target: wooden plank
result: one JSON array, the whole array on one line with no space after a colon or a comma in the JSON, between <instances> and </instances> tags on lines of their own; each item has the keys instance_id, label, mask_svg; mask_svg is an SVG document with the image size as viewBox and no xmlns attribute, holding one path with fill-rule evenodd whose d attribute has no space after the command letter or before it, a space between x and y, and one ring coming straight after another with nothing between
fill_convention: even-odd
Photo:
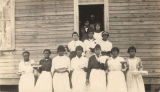
<instances>
[{"instance_id":1,"label":"wooden plank","mask_svg":"<svg viewBox=\"0 0 160 92\"><path fill-rule=\"evenodd\" d=\"M135 37L137 38L133 37L130 38L122 37L118 39L115 38L117 37L110 37L109 39L114 42L115 41L138 41L136 40L143 41L159 41L160 39L160 37Z\"/></svg>"},{"instance_id":2,"label":"wooden plank","mask_svg":"<svg viewBox=\"0 0 160 92\"><path fill-rule=\"evenodd\" d=\"M111 27L113 25L117 26L115 25L133 25L131 26L136 25L160 25L160 21L154 22L156 21L151 21L137 22L129 22L125 21L127 22L110 22Z\"/></svg>"},{"instance_id":3,"label":"wooden plank","mask_svg":"<svg viewBox=\"0 0 160 92\"><path fill-rule=\"evenodd\" d=\"M46 12L36 13L32 13L20 14L16 14L16 17L29 16L41 16L46 15L50 16L51 15L57 15L55 16L62 15L73 15L73 11L68 12L62 11L60 12L55 12L57 13L53 12Z\"/></svg>"},{"instance_id":4,"label":"wooden plank","mask_svg":"<svg viewBox=\"0 0 160 92\"><path fill-rule=\"evenodd\" d=\"M137 7L133 6L119 6L121 7L110 6L109 9L111 11L117 11L117 10L121 11L124 10L122 11L135 10L146 10L147 8L148 12L150 10L159 10L160 8L159 6L135 6Z\"/></svg>"},{"instance_id":5,"label":"wooden plank","mask_svg":"<svg viewBox=\"0 0 160 92\"><path fill-rule=\"evenodd\" d=\"M110 18L142 18L140 17L144 18L142 17L146 18L144 17L149 18L158 18L160 15L159 13L142 13L144 14L138 13L121 13L117 14L112 13L108 14L110 15Z\"/></svg>"},{"instance_id":6,"label":"wooden plank","mask_svg":"<svg viewBox=\"0 0 160 92\"><path fill-rule=\"evenodd\" d=\"M150 18L144 17L141 17L137 18L110 18L109 21L112 22L138 22L151 21L156 21L154 22L160 21L160 18L159 17L155 18Z\"/></svg>"},{"instance_id":7,"label":"wooden plank","mask_svg":"<svg viewBox=\"0 0 160 92\"><path fill-rule=\"evenodd\" d=\"M109 2L115 3L128 2L143 2L142 0L109 0ZM159 2L159 0L145 0L144 2L155 2Z\"/></svg>"},{"instance_id":8,"label":"wooden plank","mask_svg":"<svg viewBox=\"0 0 160 92\"><path fill-rule=\"evenodd\" d=\"M128 2L130 3L126 2L124 2L118 3L120 2L117 3L115 3L117 2L113 3L111 1L109 6L159 6L160 4L160 2L154 2L154 0L151 4L151 2Z\"/></svg>"},{"instance_id":9,"label":"wooden plank","mask_svg":"<svg viewBox=\"0 0 160 92\"><path fill-rule=\"evenodd\" d=\"M140 29L142 30L134 29L127 29L123 30L119 29L114 30L110 31L110 33L159 33L160 31L159 29Z\"/></svg>"}]
</instances>

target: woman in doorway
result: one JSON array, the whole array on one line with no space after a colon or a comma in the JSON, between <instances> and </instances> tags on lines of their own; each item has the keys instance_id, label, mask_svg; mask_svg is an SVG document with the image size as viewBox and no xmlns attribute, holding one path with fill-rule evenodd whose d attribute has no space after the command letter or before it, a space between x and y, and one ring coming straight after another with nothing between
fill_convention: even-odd
<instances>
[{"instance_id":1,"label":"woman in doorway","mask_svg":"<svg viewBox=\"0 0 160 92\"><path fill-rule=\"evenodd\" d=\"M44 57L44 58L40 60L39 64L42 66L39 68L40 73L41 73L37 81L35 88L35 92L52 92L52 78L51 71L52 59L50 57L51 52L50 49L46 49L43 51Z\"/></svg>"},{"instance_id":2,"label":"woman in doorway","mask_svg":"<svg viewBox=\"0 0 160 92\"><path fill-rule=\"evenodd\" d=\"M101 24L100 23L96 23L95 26L94 37L98 43L99 42L102 40L102 35Z\"/></svg>"},{"instance_id":3,"label":"woman in doorway","mask_svg":"<svg viewBox=\"0 0 160 92\"><path fill-rule=\"evenodd\" d=\"M125 65L125 61L124 58L120 57L119 54L119 49L117 47L113 47L111 50L112 58L111 56L107 62L108 70L109 70L108 77L107 92L127 92L127 88L124 74L123 74L122 70L125 70L126 69Z\"/></svg>"},{"instance_id":4,"label":"woman in doorway","mask_svg":"<svg viewBox=\"0 0 160 92\"><path fill-rule=\"evenodd\" d=\"M105 72L107 68L106 64L105 64L107 59L101 57L101 48L99 44L98 43L95 47L95 55L94 55L89 58L88 67L87 75L86 84L89 85L89 91L92 92L106 92L106 72Z\"/></svg>"},{"instance_id":5,"label":"woman in doorway","mask_svg":"<svg viewBox=\"0 0 160 92\"><path fill-rule=\"evenodd\" d=\"M19 66L19 70L18 74L22 75L20 76L19 85L19 92L35 92L33 91L34 87L34 83L35 79L34 81L34 76L32 64L35 63L34 61L29 58L30 56L30 52L27 51L23 52L23 54L22 54L24 59L20 61Z\"/></svg>"},{"instance_id":6,"label":"woman in doorway","mask_svg":"<svg viewBox=\"0 0 160 92\"><path fill-rule=\"evenodd\" d=\"M64 54L65 50L64 46L60 45L57 50L58 56L57 55L54 59L53 57L52 63L52 67L51 69L53 76L53 84L54 92L70 92L70 84L69 80L70 66L70 61L69 57L65 56Z\"/></svg>"},{"instance_id":7,"label":"woman in doorway","mask_svg":"<svg viewBox=\"0 0 160 92\"><path fill-rule=\"evenodd\" d=\"M144 84L142 76L140 73L133 73L136 71L141 71L143 68L142 63L140 58L136 57L136 48L133 46L129 47L128 50L129 58L127 58L128 67L127 76L127 82L128 92L145 92Z\"/></svg>"},{"instance_id":8,"label":"woman in doorway","mask_svg":"<svg viewBox=\"0 0 160 92\"><path fill-rule=\"evenodd\" d=\"M76 57L74 57L71 61L71 72L72 78L71 76L72 82L73 87L72 88L73 92L85 92L86 90L86 84L85 86L86 78L86 74L88 62L88 59L86 57L82 56L83 48L81 46L77 46L76 49Z\"/></svg>"}]
</instances>

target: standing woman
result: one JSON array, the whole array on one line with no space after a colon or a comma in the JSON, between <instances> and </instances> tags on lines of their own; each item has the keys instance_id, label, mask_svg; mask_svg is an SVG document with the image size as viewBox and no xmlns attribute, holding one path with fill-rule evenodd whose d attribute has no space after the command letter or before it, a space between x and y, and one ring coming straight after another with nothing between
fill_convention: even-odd
<instances>
[{"instance_id":1,"label":"standing woman","mask_svg":"<svg viewBox=\"0 0 160 92\"><path fill-rule=\"evenodd\" d=\"M51 70L53 74L53 84L54 92L70 92L70 84L69 80L70 64L70 58L64 55L65 50L64 46L60 45L57 50L58 53L58 57L57 55L54 59L53 57L52 63L52 67Z\"/></svg>"},{"instance_id":2,"label":"standing woman","mask_svg":"<svg viewBox=\"0 0 160 92\"><path fill-rule=\"evenodd\" d=\"M125 70L124 64L125 64L124 60L125 62L124 58L123 58L117 55L119 54L119 49L117 47L113 47L111 50L112 57L110 57L108 61L107 61L109 73L108 74L108 81L107 88L107 92L127 92L126 81L125 82L125 77L122 71L123 70Z\"/></svg>"},{"instance_id":3,"label":"standing woman","mask_svg":"<svg viewBox=\"0 0 160 92\"><path fill-rule=\"evenodd\" d=\"M88 66L87 79L86 84L89 85L89 91L92 92L106 92L106 74L105 70L107 69L106 63L105 65L106 59L102 59L101 54L101 48L99 44L98 43L95 47L95 55L91 56L89 59Z\"/></svg>"},{"instance_id":4,"label":"standing woman","mask_svg":"<svg viewBox=\"0 0 160 92\"><path fill-rule=\"evenodd\" d=\"M37 81L35 88L35 92L52 92L52 78L51 71L52 59L50 57L51 52L50 49L46 49L43 51L44 57L44 58L40 60L39 64L41 65L40 69L39 67L40 75Z\"/></svg>"},{"instance_id":5,"label":"standing woman","mask_svg":"<svg viewBox=\"0 0 160 92\"><path fill-rule=\"evenodd\" d=\"M129 47L128 50L129 58L127 58L128 67L127 76L127 82L128 92L145 92L144 84L142 76L140 73L136 74L132 73L135 71L141 71L143 69L141 59L137 57L136 57L135 53L136 55L136 48L132 46L133 47Z\"/></svg>"},{"instance_id":6,"label":"standing woman","mask_svg":"<svg viewBox=\"0 0 160 92\"><path fill-rule=\"evenodd\" d=\"M88 59L86 57L82 56L83 48L81 46L77 46L76 49L76 57L74 57L71 61L71 71L72 75L71 73L72 77L72 83L73 87L72 88L73 92L85 92L86 86L85 81L86 83L86 72L88 63Z\"/></svg>"},{"instance_id":7,"label":"standing woman","mask_svg":"<svg viewBox=\"0 0 160 92\"><path fill-rule=\"evenodd\" d=\"M34 86L34 77L32 64L35 62L29 58L30 54L30 52L26 51L24 53L23 51L23 55L22 53L24 59L20 61L22 62L19 63L19 72L18 72L21 76L20 75L19 86L19 92L33 92Z\"/></svg>"},{"instance_id":8,"label":"standing woman","mask_svg":"<svg viewBox=\"0 0 160 92\"><path fill-rule=\"evenodd\" d=\"M102 41L102 35L101 24L100 23L96 23L95 26L94 37L98 43L99 42Z\"/></svg>"}]
</instances>

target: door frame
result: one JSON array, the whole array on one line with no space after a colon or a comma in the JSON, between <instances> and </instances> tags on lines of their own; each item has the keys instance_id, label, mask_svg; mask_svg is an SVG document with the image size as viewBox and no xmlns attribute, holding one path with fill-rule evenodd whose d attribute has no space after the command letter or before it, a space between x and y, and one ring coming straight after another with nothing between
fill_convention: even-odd
<instances>
[{"instance_id":1,"label":"door frame","mask_svg":"<svg viewBox=\"0 0 160 92\"><path fill-rule=\"evenodd\" d=\"M110 32L109 31L109 1L108 0L104 0L104 2L91 2L87 3L89 2L85 3L79 3L79 0L74 0L74 32L78 32L79 34L79 5L93 5L104 4L104 31Z\"/></svg>"}]
</instances>

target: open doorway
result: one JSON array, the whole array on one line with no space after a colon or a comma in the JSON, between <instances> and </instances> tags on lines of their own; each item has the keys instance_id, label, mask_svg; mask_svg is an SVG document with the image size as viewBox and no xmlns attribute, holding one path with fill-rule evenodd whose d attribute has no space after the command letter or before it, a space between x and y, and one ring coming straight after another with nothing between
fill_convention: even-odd
<instances>
[{"instance_id":1,"label":"open doorway","mask_svg":"<svg viewBox=\"0 0 160 92\"><path fill-rule=\"evenodd\" d=\"M96 5L79 5L79 28L80 40L82 40L82 36L84 35L81 31L81 30L84 26L87 20L88 22L89 20L89 24L100 23L101 25L101 30L104 30L104 4L98 4Z\"/></svg>"}]
</instances>

